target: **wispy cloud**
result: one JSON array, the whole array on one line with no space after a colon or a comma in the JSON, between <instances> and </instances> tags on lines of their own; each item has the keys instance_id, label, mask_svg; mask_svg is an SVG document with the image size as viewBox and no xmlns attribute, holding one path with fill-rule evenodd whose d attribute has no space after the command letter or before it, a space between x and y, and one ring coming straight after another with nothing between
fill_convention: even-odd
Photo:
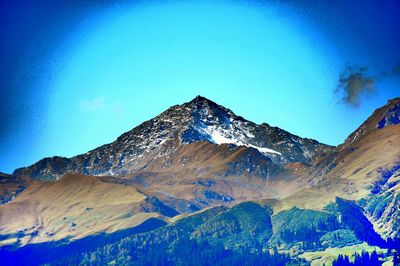
<instances>
[{"instance_id":1,"label":"wispy cloud","mask_svg":"<svg viewBox=\"0 0 400 266\"><path fill-rule=\"evenodd\" d=\"M110 105L110 107L112 112L118 114L122 114L124 111L124 106L122 102L118 101L114 102Z\"/></svg>"},{"instance_id":2,"label":"wispy cloud","mask_svg":"<svg viewBox=\"0 0 400 266\"><path fill-rule=\"evenodd\" d=\"M89 112L106 111L120 115L124 112L124 105L122 101L118 101L108 102L104 97L100 96L92 99L86 100L81 100L79 103L79 108L81 112Z\"/></svg>"},{"instance_id":3,"label":"wispy cloud","mask_svg":"<svg viewBox=\"0 0 400 266\"><path fill-rule=\"evenodd\" d=\"M340 75L339 82L336 88L335 93L339 96L342 103L352 106L357 107L360 105L361 97L371 95L376 92L376 82L375 78L367 74L367 67L347 67L345 71Z\"/></svg>"},{"instance_id":4,"label":"wispy cloud","mask_svg":"<svg viewBox=\"0 0 400 266\"><path fill-rule=\"evenodd\" d=\"M346 67L340 75L338 83L334 91L335 97L339 98L339 102L350 106L357 107L362 103L362 100L369 96L373 95L377 93L379 88L377 84L381 84L389 79L396 79L397 85L396 89L400 90L400 84L398 83L400 80L400 63L395 65L390 66L383 70L375 69L373 76L367 67L356 66Z\"/></svg>"},{"instance_id":5,"label":"wispy cloud","mask_svg":"<svg viewBox=\"0 0 400 266\"><path fill-rule=\"evenodd\" d=\"M80 103L80 110L84 112L95 111L101 110L105 108L106 106L105 102L104 97L98 97L88 100L81 100Z\"/></svg>"}]
</instances>

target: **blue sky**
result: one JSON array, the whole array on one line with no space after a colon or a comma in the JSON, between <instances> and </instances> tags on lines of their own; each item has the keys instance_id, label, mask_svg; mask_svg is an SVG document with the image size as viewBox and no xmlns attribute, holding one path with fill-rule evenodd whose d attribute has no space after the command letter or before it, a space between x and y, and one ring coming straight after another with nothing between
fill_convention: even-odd
<instances>
[{"instance_id":1,"label":"blue sky","mask_svg":"<svg viewBox=\"0 0 400 266\"><path fill-rule=\"evenodd\" d=\"M40 1L34 4L24 1L2 2L1 13L0 79L2 83L0 103L4 107L0 111L0 171L12 172L15 168L28 165L46 156L73 156L114 140L122 133L160 113L170 106L188 101L200 94L231 109L237 114L258 123L266 122L301 136L313 138L325 143L337 145L369 116L373 110L400 94L398 67L400 63L399 43L400 10L396 1L378 1L287 1L250 1L151 1L131 3L127 1L89 1L84 4L65 1L54 2ZM342 96L351 80L361 85L355 101L343 102Z\"/></svg>"}]
</instances>

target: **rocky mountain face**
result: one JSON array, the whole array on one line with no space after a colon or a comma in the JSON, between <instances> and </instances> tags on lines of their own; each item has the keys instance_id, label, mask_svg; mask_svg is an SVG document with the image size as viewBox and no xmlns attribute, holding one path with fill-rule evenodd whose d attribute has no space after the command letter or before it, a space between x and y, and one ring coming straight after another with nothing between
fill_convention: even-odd
<instances>
[{"instance_id":1,"label":"rocky mountain face","mask_svg":"<svg viewBox=\"0 0 400 266\"><path fill-rule=\"evenodd\" d=\"M10 175L3 173L0 172L0 205L4 204L12 200L21 192L25 189L25 180L21 178L15 178Z\"/></svg>"},{"instance_id":2,"label":"rocky mountain face","mask_svg":"<svg viewBox=\"0 0 400 266\"><path fill-rule=\"evenodd\" d=\"M179 149L181 145L202 141L214 144L230 144L247 147L256 150L276 164L282 165L291 162L299 162L310 165L318 158L332 151L333 147L323 144L311 139L302 138L276 127L272 127L265 123L258 125L234 114L231 110L225 108L201 96L197 96L190 102L174 106L152 119L145 122L120 136L116 141L83 154L71 158L57 157L46 158L29 167L15 170L13 176L28 176L35 179L46 180L55 180L67 173L77 172L87 175L100 175L125 176L142 170L149 166L154 158L161 157L168 157Z\"/></svg>"}]
</instances>

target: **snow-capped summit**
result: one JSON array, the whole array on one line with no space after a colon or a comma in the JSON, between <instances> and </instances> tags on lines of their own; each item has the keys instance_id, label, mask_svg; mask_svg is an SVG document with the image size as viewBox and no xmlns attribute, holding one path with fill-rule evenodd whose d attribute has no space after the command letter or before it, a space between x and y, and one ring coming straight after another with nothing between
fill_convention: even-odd
<instances>
[{"instance_id":1,"label":"snow-capped summit","mask_svg":"<svg viewBox=\"0 0 400 266\"><path fill-rule=\"evenodd\" d=\"M310 163L317 153L325 152L330 148L313 140L301 138L278 128L272 127L267 124L258 125L239 116L235 115L232 111L209 100L201 96L198 96L187 104L191 111L192 119L188 130L184 131L182 135L183 144L201 140L211 142L217 144L222 144L226 143L254 148L269 157L271 157L276 161L288 162L293 161L300 161L306 163Z\"/></svg>"},{"instance_id":2,"label":"snow-capped summit","mask_svg":"<svg viewBox=\"0 0 400 266\"><path fill-rule=\"evenodd\" d=\"M238 146L243 146L257 150L277 164L284 164L290 162L299 162L307 164L311 164L315 158L331 150L333 148L313 140L299 137L276 127L272 127L265 123L260 125L254 123L236 115L230 110L202 96L198 96L189 102L173 106L154 118L143 123L118 137L116 141L102 146L86 153L72 158L55 157L44 159L29 167L16 170L14 175L25 175L41 179L56 179L67 172L78 172L93 175L123 175L132 173L142 168L153 158L168 156L176 151L180 146L200 141L209 142L213 144L230 144Z\"/></svg>"}]
</instances>

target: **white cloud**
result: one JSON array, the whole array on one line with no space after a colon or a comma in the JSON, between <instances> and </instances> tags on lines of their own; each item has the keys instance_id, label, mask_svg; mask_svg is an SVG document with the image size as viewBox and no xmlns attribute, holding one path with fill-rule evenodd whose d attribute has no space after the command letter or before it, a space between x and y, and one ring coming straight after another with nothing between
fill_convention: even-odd
<instances>
[{"instance_id":1,"label":"white cloud","mask_svg":"<svg viewBox=\"0 0 400 266\"><path fill-rule=\"evenodd\" d=\"M80 110L85 112L92 111L96 111L104 109L106 106L105 102L104 97L97 97L90 100L81 100L80 103Z\"/></svg>"},{"instance_id":2,"label":"white cloud","mask_svg":"<svg viewBox=\"0 0 400 266\"><path fill-rule=\"evenodd\" d=\"M116 114L122 114L124 111L124 106L122 102L114 102L111 106L111 111Z\"/></svg>"},{"instance_id":3,"label":"white cloud","mask_svg":"<svg viewBox=\"0 0 400 266\"><path fill-rule=\"evenodd\" d=\"M100 96L89 100L81 100L79 104L80 111L83 112L90 112L105 111L110 112L116 115L122 115L124 112L124 106L123 102L118 100L113 102L106 102L105 98Z\"/></svg>"}]
</instances>

